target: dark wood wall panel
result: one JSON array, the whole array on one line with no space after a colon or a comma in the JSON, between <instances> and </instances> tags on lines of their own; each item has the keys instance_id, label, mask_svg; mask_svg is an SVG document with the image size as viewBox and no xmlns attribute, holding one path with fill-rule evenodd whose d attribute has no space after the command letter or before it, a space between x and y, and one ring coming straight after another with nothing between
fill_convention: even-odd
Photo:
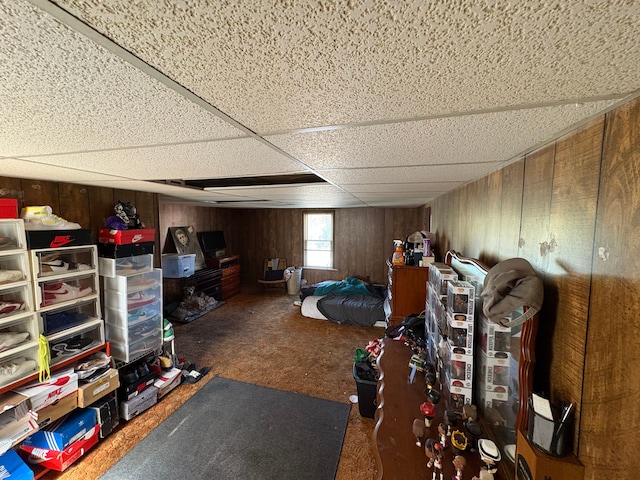
<instances>
[{"instance_id":1,"label":"dark wood wall panel","mask_svg":"<svg viewBox=\"0 0 640 480\"><path fill-rule=\"evenodd\" d=\"M589 466L590 478L634 478L640 470L640 441L637 432L640 425L640 408L637 401L640 396L640 383L637 379L640 362L640 272L640 219L640 104L637 100L609 114L607 119L597 211L595 239L593 246L593 267L585 364L580 447L580 458ZM604 451L607 458L602 458Z\"/></svg>"},{"instance_id":2,"label":"dark wood wall panel","mask_svg":"<svg viewBox=\"0 0 640 480\"><path fill-rule=\"evenodd\" d=\"M474 221L463 208L473 211L470 202L482 203L482 187L465 186L431 201L432 227L443 249L480 243L481 252L479 258L490 266L501 260L516 256L526 257L545 280L545 300L540 317L537 347L536 390L550 394L552 399L577 402L574 450L585 467L585 480L605 478L631 478L640 468L640 437L633 434L640 426L640 409L637 405L640 385L635 379L640 359L638 320L640 313L640 205L640 100L637 99L607 115L475 183L487 182L483 208L476 211L487 225L483 232L473 226Z\"/></svg>"}]
</instances>

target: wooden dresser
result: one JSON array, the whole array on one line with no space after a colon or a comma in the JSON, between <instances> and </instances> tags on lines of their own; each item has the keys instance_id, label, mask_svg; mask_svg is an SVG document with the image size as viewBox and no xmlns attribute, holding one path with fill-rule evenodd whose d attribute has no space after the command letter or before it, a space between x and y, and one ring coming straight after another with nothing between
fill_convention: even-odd
<instances>
[{"instance_id":1,"label":"wooden dresser","mask_svg":"<svg viewBox=\"0 0 640 480\"><path fill-rule=\"evenodd\" d=\"M393 325L401 322L405 316L412 314L418 314L425 310L426 304L426 288L429 269L425 267L398 265L391 265L388 261L389 272L388 276L389 290L389 302L391 313L387 319L387 325Z\"/></svg>"},{"instance_id":2,"label":"wooden dresser","mask_svg":"<svg viewBox=\"0 0 640 480\"><path fill-rule=\"evenodd\" d=\"M233 256L206 258L207 266L220 269L222 273L221 288L222 286L222 299L227 300L233 296L240 293L240 255L231 255Z\"/></svg>"}]
</instances>

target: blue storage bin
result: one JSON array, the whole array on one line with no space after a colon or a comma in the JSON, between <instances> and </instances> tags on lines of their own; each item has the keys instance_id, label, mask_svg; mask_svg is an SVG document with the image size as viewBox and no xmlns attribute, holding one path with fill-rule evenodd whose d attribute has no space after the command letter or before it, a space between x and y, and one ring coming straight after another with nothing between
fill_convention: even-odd
<instances>
[{"instance_id":1,"label":"blue storage bin","mask_svg":"<svg viewBox=\"0 0 640 480\"><path fill-rule=\"evenodd\" d=\"M193 275L195 271L195 254L162 254L162 265L163 277L168 278L181 278Z\"/></svg>"}]
</instances>

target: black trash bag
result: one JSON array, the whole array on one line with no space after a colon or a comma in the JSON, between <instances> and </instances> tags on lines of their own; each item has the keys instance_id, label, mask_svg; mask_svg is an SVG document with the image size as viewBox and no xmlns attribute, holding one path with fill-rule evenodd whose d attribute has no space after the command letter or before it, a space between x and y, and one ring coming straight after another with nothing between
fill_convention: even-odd
<instances>
[{"instance_id":1,"label":"black trash bag","mask_svg":"<svg viewBox=\"0 0 640 480\"><path fill-rule=\"evenodd\" d=\"M419 344L426 343L425 334L425 312L418 314L412 314L405 317L401 323L387 327L385 331L385 335L390 338L396 338L403 336L407 337Z\"/></svg>"},{"instance_id":2,"label":"black trash bag","mask_svg":"<svg viewBox=\"0 0 640 480\"><path fill-rule=\"evenodd\" d=\"M357 377L361 380L368 381L373 381L378 382L378 376L376 371L368 360L366 361L356 362L355 365L356 373Z\"/></svg>"}]
</instances>

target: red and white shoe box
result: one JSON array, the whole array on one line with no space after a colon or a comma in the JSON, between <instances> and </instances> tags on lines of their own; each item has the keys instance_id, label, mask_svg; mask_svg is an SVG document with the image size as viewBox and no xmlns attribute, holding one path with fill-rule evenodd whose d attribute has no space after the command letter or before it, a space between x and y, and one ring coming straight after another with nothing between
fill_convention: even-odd
<instances>
[{"instance_id":1,"label":"red and white shoe box","mask_svg":"<svg viewBox=\"0 0 640 480\"><path fill-rule=\"evenodd\" d=\"M162 398L171 391L177 387L181 383L182 377L182 370L175 368L173 368L167 371L163 371L158 379L155 381L154 386L158 388L158 400Z\"/></svg>"},{"instance_id":2,"label":"red and white shoe box","mask_svg":"<svg viewBox=\"0 0 640 480\"><path fill-rule=\"evenodd\" d=\"M125 244L138 244L146 242L155 242L155 229L137 229L117 230L113 230L102 228L99 231L99 242L107 244L116 244L120 245Z\"/></svg>"},{"instance_id":3,"label":"red and white shoe box","mask_svg":"<svg viewBox=\"0 0 640 480\"><path fill-rule=\"evenodd\" d=\"M129 420L133 418L157 403L158 397L158 388L154 386L149 386L134 397L129 400L121 402L120 407L120 417L125 420Z\"/></svg>"},{"instance_id":4,"label":"red and white shoe box","mask_svg":"<svg viewBox=\"0 0 640 480\"><path fill-rule=\"evenodd\" d=\"M29 397L30 406L32 410L36 412L77 391L78 387L78 375L71 369L67 369L52 374L49 379L43 382L33 382L22 387L15 389L16 392Z\"/></svg>"}]
</instances>

